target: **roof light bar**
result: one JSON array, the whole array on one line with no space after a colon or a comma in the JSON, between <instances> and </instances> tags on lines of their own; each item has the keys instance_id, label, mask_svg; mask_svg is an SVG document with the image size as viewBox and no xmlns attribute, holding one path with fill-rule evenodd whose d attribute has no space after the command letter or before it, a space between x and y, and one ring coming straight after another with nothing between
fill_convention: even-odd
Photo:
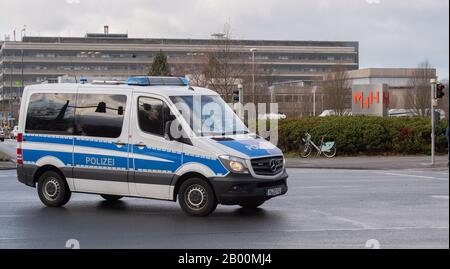
<instances>
[{"instance_id":1,"label":"roof light bar","mask_svg":"<svg viewBox=\"0 0 450 269\"><path fill-rule=\"evenodd\" d=\"M157 85L168 86L188 86L189 82L187 78L181 77L163 77L141 76L135 76L133 77L129 77L127 81L126 80L126 84L134 86L153 86Z\"/></svg>"}]
</instances>

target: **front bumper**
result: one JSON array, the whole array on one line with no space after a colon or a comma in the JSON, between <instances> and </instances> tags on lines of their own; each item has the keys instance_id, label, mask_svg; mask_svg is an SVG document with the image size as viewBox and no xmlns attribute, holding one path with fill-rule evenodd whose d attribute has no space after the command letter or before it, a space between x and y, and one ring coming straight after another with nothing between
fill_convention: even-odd
<instances>
[{"instance_id":1,"label":"front bumper","mask_svg":"<svg viewBox=\"0 0 450 269\"><path fill-rule=\"evenodd\" d=\"M273 179L265 179L255 178L249 174L244 175L231 173L225 177L217 177L209 178L212 184L219 204L232 205L250 203L256 203L263 202L274 197L286 194L288 190L287 183L288 175L285 169L282 174ZM266 190L281 187L281 193L274 196L268 196Z\"/></svg>"}]
</instances>

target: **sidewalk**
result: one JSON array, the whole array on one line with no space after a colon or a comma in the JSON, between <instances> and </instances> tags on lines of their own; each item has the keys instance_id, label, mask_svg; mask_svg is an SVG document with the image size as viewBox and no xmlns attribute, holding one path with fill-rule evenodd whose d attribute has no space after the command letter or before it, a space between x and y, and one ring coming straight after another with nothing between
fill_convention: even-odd
<instances>
[{"instance_id":1,"label":"sidewalk","mask_svg":"<svg viewBox=\"0 0 450 269\"><path fill-rule=\"evenodd\" d=\"M377 170L399 169L438 168L447 168L448 157L446 156L436 156L436 165L431 166L431 156L369 156L347 157L336 157L331 159L323 157L313 157L305 159L301 158L286 158L286 164L287 168L313 168L336 169L354 169Z\"/></svg>"},{"instance_id":2,"label":"sidewalk","mask_svg":"<svg viewBox=\"0 0 450 269\"><path fill-rule=\"evenodd\" d=\"M16 164L12 162L4 161L0 161L0 170L7 170L16 169Z\"/></svg>"}]
</instances>

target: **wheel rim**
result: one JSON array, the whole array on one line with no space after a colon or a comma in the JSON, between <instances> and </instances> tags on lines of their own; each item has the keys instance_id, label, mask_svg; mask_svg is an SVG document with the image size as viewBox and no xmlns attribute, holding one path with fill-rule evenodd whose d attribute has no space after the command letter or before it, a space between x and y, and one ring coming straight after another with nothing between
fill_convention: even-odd
<instances>
[{"instance_id":1,"label":"wheel rim","mask_svg":"<svg viewBox=\"0 0 450 269\"><path fill-rule=\"evenodd\" d=\"M334 147L328 152L323 152L323 153L326 157L331 158L335 156L337 152L337 151L336 147Z\"/></svg>"},{"instance_id":2,"label":"wheel rim","mask_svg":"<svg viewBox=\"0 0 450 269\"><path fill-rule=\"evenodd\" d=\"M300 154L300 156L304 158L308 157L311 153L311 147L309 146L305 146L305 147L301 149Z\"/></svg>"},{"instance_id":3,"label":"wheel rim","mask_svg":"<svg viewBox=\"0 0 450 269\"><path fill-rule=\"evenodd\" d=\"M55 200L58 196L61 190L59 182L54 178L50 178L49 180L45 182L43 189L43 193L46 199L51 200Z\"/></svg>"},{"instance_id":4,"label":"wheel rim","mask_svg":"<svg viewBox=\"0 0 450 269\"><path fill-rule=\"evenodd\" d=\"M201 210L206 204L208 200L206 189L202 186L197 184L191 186L186 190L185 195L185 200L188 207L193 210Z\"/></svg>"}]
</instances>

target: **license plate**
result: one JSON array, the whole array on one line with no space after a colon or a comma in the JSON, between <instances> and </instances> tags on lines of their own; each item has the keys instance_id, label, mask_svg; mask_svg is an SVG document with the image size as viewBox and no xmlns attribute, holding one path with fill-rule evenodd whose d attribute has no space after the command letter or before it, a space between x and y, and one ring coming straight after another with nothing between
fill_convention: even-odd
<instances>
[{"instance_id":1,"label":"license plate","mask_svg":"<svg viewBox=\"0 0 450 269\"><path fill-rule=\"evenodd\" d=\"M269 196L273 196L280 195L282 192L282 188L280 187L275 188L267 189L266 193L268 197Z\"/></svg>"}]
</instances>

